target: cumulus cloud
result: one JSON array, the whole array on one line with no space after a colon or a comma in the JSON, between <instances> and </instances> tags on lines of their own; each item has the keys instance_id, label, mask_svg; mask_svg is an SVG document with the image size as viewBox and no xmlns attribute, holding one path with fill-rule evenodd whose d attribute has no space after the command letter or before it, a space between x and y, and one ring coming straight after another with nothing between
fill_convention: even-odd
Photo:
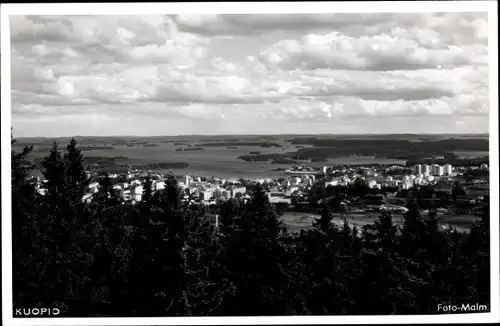
<instances>
[{"instance_id":1,"label":"cumulus cloud","mask_svg":"<svg viewBox=\"0 0 500 326\"><path fill-rule=\"evenodd\" d=\"M309 123L312 132L328 126L350 126L352 131L359 129L358 123L364 124L367 132L374 132L385 120L398 121L399 129L403 124L411 131L421 128L411 121L449 119L449 128L460 131L487 129L489 110L487 16L481 13L462 13L414 14L183 15L119 16L11 16L12 108L14 128L17 122L28 132L37 132L34 121L64 121L76 126L99 116L102 121L127 120L136 122L129 125L141 132L166 133L164 129L152 130L147 124L161 125L158 121L176 121L187 126L182 132L197 133L196 127L215 134L221 130L238 130L251 133L257 126L265 132L290 132L294 127L303 131ZM118 123L110 123L111 134L131 134ZM91 122L105 132L100 123ZM39 129L42 136L49 129ZM430 122L424 126L436 126Z\"/></svg>"},{"instance_id":2,"label":"cumulus cloud","mask_svg":"<svg viewBox=\"0 0 500 326\"><path fill-rule=\"evenodd\" d=\"M287 69L338 69L387 71L394 70L410 70L431 69L447 67L454 67L473 64L482 65L487 64L487 47L478 45L465 46L461 47L448 45L440 47L430 48L426 47L414 40L402 38L385 34L373 36L364 36L357 38L347 36L337 32L326 34L309 34L298 39L282 40L276 43L266 50L260 53L260 57L269 67Z\"/></svg>"}]
</instances>

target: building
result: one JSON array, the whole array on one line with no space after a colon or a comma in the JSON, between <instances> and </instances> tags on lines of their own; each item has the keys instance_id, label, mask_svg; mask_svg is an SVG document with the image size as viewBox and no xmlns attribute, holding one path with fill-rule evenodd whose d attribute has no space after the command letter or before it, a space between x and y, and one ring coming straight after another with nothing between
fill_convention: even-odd
<instances>
[{"instance_id":1,"label":"building","mask_svg":"<svg viewBox=\"0 0 500 326\"><path fill-rule=\"evenodd\" d=\"M200 200L206 201L214 197L215 197L215 195L216 189L212 188L206 188L208 189L201 190L199 194L199 195Z\"/></svg>"},{"instance_id":2,"label":"building","mask_svg":"<svg viewBox=\"0 0 500 326\"><path fill-rule=\"evenodd\" d=\"M233 187L229 189L229 193L232 198L236 197L236 196L238 193L243 195L244 194L246 193L246 188L244 187Z\"/></svg>"},{"instance_id":3,"label":"building","mask_svg":"<svg viewBox=\"0 0 500 326\"><path fill-rule=\"evenodd\" d=\"M422 170L422 165L418 164L419 165L415 165L415 174L418 175L423 173Z\"/></svg>"},{"instance_id":4,"label":"building","mask_svg":"<svg viewBox=\"0 0 500 326\"><path fill-rule=\"evenodd\" d=\"M91 183L90 183L88 187L89 187L90 194L91 193L97 193L99 185L97 182L93 182Z\"/></svg>"},{"instance_id":5,"label":"building","mask_svg":"<svg viewBox=\"0 0 500 326\"><path fill-rule=\"evenodd\" d=\"M422 168L422 173L424 176L429 175L430 175L431 171L430 170L430 166L428 165L423 165Z\"/></svg>"},{"instance_id":6,"label":"building","mask_svg":"<svg viewBox=\"0 0 500 326\"><path fill-rule=\"evenodd\" d=\"M405 190L412 188L413 185L411 181L405 181L407 182L403 182L399 184L399 189L407 189Z\"/></svg>"},{"instance_id":7,"label":"building","mask_svg":"<svg viewBox=\"0 0 500 326\"><path fill-rule=\"evenodd\" d=\"M390 187L394 187L398 186L400 182L399 180L395 180L391 179L392 180L386 180L385 185L386 183L386 186Z\"/></svg>"},{"instance_id":8,"label":"building","mask_svg":"<svg viewBox=\"0 0 500 326\"><path fill-rule=\"evenodd\" d=\"M442 176L443 174L443 167L437 164L433 164L431 167L431 172L430 174L434 176Z\"/></svg>"},{"instance_id":9,"label":"building","mask_svg":"<svg viewBox=\"0 0 500 326\"><path fill-rule=\"evenodd\" d=\"M131 193L131 199L137 201L135 202L141 201L143 192L143 187L142 185L138 185L136 186L131 188L130 195Z\"/></svg>"},{"instance_id":10,"label":"building","mask_svg":"<svg viewBox=\"0 0 500 326\"><path fill-rule=\"evenodd\" d=\"M165 187L165 182L163 181L157 181L159 182L155 182L153 186L154 191L158 191L164 189Z\"/></svg>"},{"instance_id":11,"label":"building","mask_svg":"<svg viewBox=\"0 0 500 326\"><path fill-rule=\"evenodd\" d=\"M448 175L448 176L452 174L453 169L452 165L448 164L447 164L443 166L443 173L444 175Z\"/></svg>"}]
</instances>

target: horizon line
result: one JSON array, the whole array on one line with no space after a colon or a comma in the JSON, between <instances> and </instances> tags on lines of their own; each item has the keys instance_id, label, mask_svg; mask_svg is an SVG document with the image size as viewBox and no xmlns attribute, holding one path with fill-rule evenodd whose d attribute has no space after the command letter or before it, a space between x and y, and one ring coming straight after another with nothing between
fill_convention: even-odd
<instances>
[{"instance_id":1,"label":"horizon line","mask_svg":"<svg viewBox=\"0 0 500 326\"><path fill-rule=\"evenodd\" d=\"M422 135L426 136L441 135L461 136L459 135L490 135L489 131L479 133L345 133L341 134L327 133L266 133L240 134L187 134L165 135L84 135L62 136L23 136L13 137L14 139L31 138L46 138L50 139L59 138L88 138L92 137L109 138L118 137L137 138L141 137L145 138L164 137L183 137L203 136L208 137L227 136L385 136L415 135L417 136Z\"/></svg>"}]
</instances>

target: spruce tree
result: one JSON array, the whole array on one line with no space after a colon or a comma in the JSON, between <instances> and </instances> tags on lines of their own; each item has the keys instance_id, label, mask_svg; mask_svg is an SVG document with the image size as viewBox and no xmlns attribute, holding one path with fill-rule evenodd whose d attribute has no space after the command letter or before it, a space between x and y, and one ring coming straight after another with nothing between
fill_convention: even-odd
<instances>
[{"instance_id":1,"label":"spruce tree","mask_svg":"<svg viewBox=\"0 0 500 326\"><path fill-rule=\"evenodd\" d=\"M393 224L392 215L389 211L384 211L378 218L374 223L377 236L379 243L385 248L393 246L396 239L397 227Z\"/></svg>"},{"instance_id":2,"label":"spruce tree","mask_svg":"<svg viewBox=\"0 0 500 326\"><path fill-rule=\"evenodd\" d=\"M66 185L67 189L66 190L69 196L73 203L80 203L82 198L86 191L89 181L86 174L83 163L83 156L81 152L77 147L76 139L72 138L66 149L66 153L64 154L65 176Z\"/></svg>"},{"instance_id":3,"label":"spruce tree","mask_svg":"<svg viewBox=\"0 0 500 326\"><path fill-rule=\"evenodd\" d=\"M153 188L153 183L151 177L148 172L148 174L143 183L143 189L144 191L142 197L142 201L143 203L147 203L151 201L153 193L152 194Z\"/></svg>"},{"instance_id":4,"label":"spruce tree","mask_svg":"<svg viewBox=\"0 0 500 326\"><path fill-rule=\"evenodd\" d=\"M332 226L333 217L332 210L329 204L325 202L323 206L323 211L322 209L321 217L317 219L313 222L313 226L320 231L326 234L335 227Z\"/></svg>"},{"instance_id":5,"label":"spruce tree","mask_svg":"<svg viewBox=\"0 0 500 326\"><path fill-rule=\"evenodd\" d=\"M14 309L30 306L35 306L44 301L44 296L41 290L40 278L41 274L37 269L38 264L43 263L44 255L44 248L43 238L36 236L38 232L43 232L43 228L40 224L40 220L37 215L37 198L33 184L29 184L27 179L33 167L28 161L28 156L34 147L26 145L21 152L17 153L11 149L11 184L12 188L11 192L12 196L12 248L13 252L12 277L12 283L14 295L13 300L13 305ZM11 145L15 145L15 140L11 139Z\"/></svg>"},{"instance_id":6,"label":"spruce tree","mask_svg":"<svg viewBox=\"0 0 500 326\"><path fill-rule=\"evenodd\" d=\"M227 267L230 280L234 283L236 290L234 297L227 301L222 309L229 315L261 315L278 314L286 305L283 295L288 279L283 267L290 262L289 252L281 239L288 237L285 226L270 202L264 190L259 184L241 217L235 221L236 225L227 248L228 252ZM250 306L246 303L250 301L254 303Z\"/></svg>"},{"instance_id":7,"label":"spruce tree","mask_svg":"<svg viewBox=\"0 0 500 326\"><path fill-rule=\"evenodd\" d=\"M47 193L52 199L66 197L65 190L66 190L65 183L65 169L64 162L61 156L57 143L54 141L52 148L48 157L44 158L42 164L43 168L44 168L42 172L46 180Z\"/></svg>"}]
</instances>

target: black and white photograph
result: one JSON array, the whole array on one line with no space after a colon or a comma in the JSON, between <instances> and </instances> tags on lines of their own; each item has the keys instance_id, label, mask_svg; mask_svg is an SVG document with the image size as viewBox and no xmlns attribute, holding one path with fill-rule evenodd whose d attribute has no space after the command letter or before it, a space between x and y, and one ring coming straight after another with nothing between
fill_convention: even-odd
<instances>
[{"instance_id":1,"label":"black and white photograph","mask_svg":"<svg viewBox=\"0 0 500 326\"><path fill-rule=\"evenodd\" d=\"M494 322L499 320L498 123L498 25L496 1L433 1L429 2L260 3L122 4L52 4L2 5L2 187L3 315L5 325L64 325L119 325L253 323L295 323L378 322Z\"/></svg>"}]
</instances>

